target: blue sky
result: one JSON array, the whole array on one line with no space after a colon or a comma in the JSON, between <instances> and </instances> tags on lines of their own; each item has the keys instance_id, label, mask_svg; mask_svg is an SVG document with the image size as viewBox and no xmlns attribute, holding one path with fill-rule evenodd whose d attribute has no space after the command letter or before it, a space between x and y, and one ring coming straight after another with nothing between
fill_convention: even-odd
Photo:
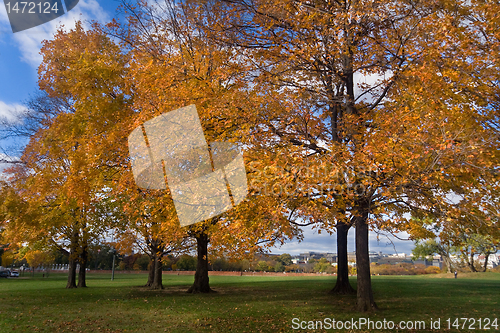
<instances>
[{"instance_id":1,"label":"blue sky","mask_svg":"<svg viewBox=\"0 0 500 333\"><path fill-rule=\"evenodd\" d=\"M22 112L24 102L37 91L37 69L42 59L39 53L42 40L51 39L57 28L62 25L67 29L74 27L76 20L89 21L108 22L113 18L118 18L117 8L120 1L112 0L80 0L78 4L73 10L54 20L33 28L13 34L11 29L4 4L0 5L0 117L12 118L18 112ZM301 244L296 241L290 242L278 249L273 249L273 253L286 253L296 254L307 251L328 252L336 252L336 236L325 233L320 234L310 229L305 229L305 238ZM377 239L377 235L370 233L370 250L388 253L411 253L414 244L410 241L399 241L393 237L389 239L384 237ZM349 240L349 251L354 251L354 230L350 230ZM405 234L400 236L405 239Z\"/></svg>"},{"instance_id":2,"label":"blue sky","mask_svg":"<svg viewBox=\"0 0 500 333\"><path fill-rule=\"evenodd\" d=\"M4 115L6 111L5 106L16 106L26 99L37 90L37 68L41 61L39 51L43 40L51 38L59 26L63 25L68 29L74 27L76 20L106 22L117 16L116 10L120 2L113 0L102 1L90 0L80 0L78 4L73 10L54 20L33 28L16 33L12 33L4 3L0 7L0 78L0 114Z\"/></svg>"}]
</instances>

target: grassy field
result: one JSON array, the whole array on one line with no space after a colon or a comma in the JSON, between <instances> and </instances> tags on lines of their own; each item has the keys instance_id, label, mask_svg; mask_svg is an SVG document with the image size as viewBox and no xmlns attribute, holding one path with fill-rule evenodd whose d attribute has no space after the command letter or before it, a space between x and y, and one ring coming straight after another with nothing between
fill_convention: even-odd
<instances>
[{"instance_id":1,"label":"grassy field","mask_svg":"<svg viewBox=\"0 0 500 333\"><path fill-rule=\"evenodd\" d=\"M146 275L128 274L118 274L112 282L109 275L91 273L88 277L88 288L64 290L66 275L51 274L49 278L36 277L0 280L0 332L273 332L314 331L310 329L294 330L304 320L303 327L310 325L309 321L323 321L323 331L329 331L328 321L333 318L337 321L366 321L364 327L343 332L370 332L366 325L370 319L374 324L392 321L397 325L402 321L414 323L419 320L425 323L425 330L394 329L389 331L410 332L430 331L430 321L440 320L440 328L436 332L447 331L447 319L464 318L475 318L476 322L469 321L464 329L460 320L460 330L450 330L458 332L480 332L478 318L500 319L500 273L479 273L475 274L461 274L457 280L450 275L384 276L373 276L374 295L380 311L369 314L359 314L354 311L355 297L351 296L336 297L326 294L333 286L335 278L326 276L310 277L285 277L221 276L210 276L211 286L218 293L193 295L184 293L194 278L190 276L164 275L165 290L153 291L141 287L147 279ZM498 331L492 326L489 332L500 332L500 322Z\"/></svg>"}]
</instances>

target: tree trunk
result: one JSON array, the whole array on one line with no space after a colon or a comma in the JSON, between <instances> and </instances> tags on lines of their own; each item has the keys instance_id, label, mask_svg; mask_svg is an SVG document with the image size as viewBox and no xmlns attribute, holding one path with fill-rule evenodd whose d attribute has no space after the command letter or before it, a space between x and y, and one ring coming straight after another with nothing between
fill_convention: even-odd
<instances>
[{"instance_id":1,"label":"tree trunk","mask_svg":"<svg viewBox=\"0 0 500 333\"><path fill-rule=\"evenodd\" d=\"M76 281L76 259L71 258L71 255L69 259L69 263L68 278L66 288L70 289L71 288L77 288Z\"/></svg>"},{"instance_id":2,"label":"tree trunk","mask_svg":"<svg viewBox=\"0 0 500 333\"><path fill-rule=\"evenodd\" d=\"M469 267L472 273L473 272L477 272L477 271L474 264L474 257L475 253L471 250L470 257L470 261L468 263Z\"/></svg>"},{"instance_id":3,"label":"tree trunk","mask_svg":"<svg viewBox=\"0 0 500 333\"><path fill-rule=\"evenodd\" d=\"M153 284L154 280L155 266L155 262L154 255L150 255L150 260L149 269L148 280L145 286L146 287L151 287Z\"/></svg>"},{"instance_id":4,"label":"tree trunk","mask_svg":"<svg viewBox=\"0 0 500 333\"><path fill-rule=\"evenodd\" d=\"M450 255L448 255L444 253L440 253L440 254L443 259L443 261L446 267L447 271L447 273L451 273L453 270L453 268L451 260L449 256Z\"/></svg>"},{"instance_id":5,"label":"tree trunk","mask_svg":"<svg viewBox=\"0 0 500 333\"><path fill-rule=\"evenodd\" d=\"M157 238L151 238L148 243L148 251L150 252L149 256L151 260L149 270L148 281L146 285L152 289L163 289L162 280L162 271L163 266L162 262L162 258L164 251L164 246L161 240Z\"/></svg>"},{"instance_id":6,"label":"tree trunk","mask_svg":"<svg viewBox=\"0 0 500 333\"><path fill-rule=\"evenodd\" d=\"M350 285L349 280L349 272L347 247L348 237L348 233L350 226L344 223L339 222L336 227L337 231L337 255L338 253L337 262L337 278L336 283L334 287L330 292L332 294L355 294L356 292L354 288Z\"/></svg>"},{"instance_id":7,"label":"tree trunk","mask_svg":"<svg viewBox=\"0 0 500 333\"><path fill-rule=\"evenodd\" d=\"M377 310L377 306L374 300L371 284L371 280L369 256L369 236L368 213L368 208L366 203L359 203L357 211L359 215L354 217L356 234L356 251L357 273L357 310L361 312L373 311Z\"/></svg>"},{"instance_id":8,"label":"tree trunk","mask_svg":"<svg viewBox=\"0 0 500 333\"><path fill-rule=\"evenodd\" d=\"M192 286L188 289L187 293L208 293L212 291L209 285L208 266L208 243L209 241L208 236L204 231L201 234L195 237L197 241L197 267L195 275L195 280Z\"/></svg>"},{"instance_id":9,"label":"tree trunk","mask_svg":"<svg viewBox=\"0 0 500 333\"><path fill-rule=\"evenodd\" d=\"M486 253L485 254L485 260L484 265L482 271L482 272L486 272L489 258L490 253L488 252Z\"/></svg>"},{"instance_id":10,"label":"tree trunk","mask_svg":"<svg viewBox=\"0 0 500 333\"><path fill-rule=\"evenodd\" d=\"M86 269L88 261L88 248L86 242L82 245L79 261L80 266L78 276L78 284L77 286L82 288L86 288Z\"/></svg>"},{"instance_id":11,"label":"tree trunk","mask_svg":"<svg viewBox=\"0 0 500 333\"><path fill-rule=\"evenodd\" d=\"M151 289L162 289L164 288L162 284L162 270L163 266L162 263L161 256L157 254L155 257L154 266L154 274L153 283L151 287Z\"/></svg>"},{"instance_id":12,"label":"tree trunk","mask_svg":"<svg viewBox=\"0 0 500 333\"><path fill-rule=\"evenodd\" d=\"M68 278L66 288L70 289L71 288L77 288L76 281L76 268L77 256L78 236L78 232L74 232L71 238L70 248L69 259L68 257L69 263Z\"/></svg>"}]
</instances>

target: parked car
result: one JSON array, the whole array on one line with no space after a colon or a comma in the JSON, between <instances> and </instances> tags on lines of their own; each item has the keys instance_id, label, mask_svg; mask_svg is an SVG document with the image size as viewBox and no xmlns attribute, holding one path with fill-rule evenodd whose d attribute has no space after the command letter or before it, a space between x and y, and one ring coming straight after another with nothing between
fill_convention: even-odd
<instances>
[{"instance_id":1,"label":"parked car","mask_svg":"<svg viewBox=\"0 0 500 333\"><path fill-rule=\"evenodd\" d=\"M9 271L5 270L1 271L0 272L0 278L2 277L6 278L10 276Z\"/></svg>"},{"instance_id":2,"label":"parked car","mask_svg":"<svg viewBox=\"0 0 500 333\"><path fill-rule=\"evenodd\" d=\"M13 277L19 277L19 272L17 271L11 271L10 276Z\"/></svg>"}]
</instances>

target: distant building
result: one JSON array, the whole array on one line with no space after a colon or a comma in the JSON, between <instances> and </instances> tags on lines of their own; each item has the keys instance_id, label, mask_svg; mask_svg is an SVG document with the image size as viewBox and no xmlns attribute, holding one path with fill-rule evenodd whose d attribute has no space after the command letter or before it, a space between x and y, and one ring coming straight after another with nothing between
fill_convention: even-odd
<instances>
[{"instance_id":1,"label":"distant building","mask_svg":"<svg viewBox=\"0 0 500 333\"><path fill-rule=\"evenodd\" d=\"M439 267L441 269L443 269L443 260L441 256L440 255L436 255L436 257L435 255L432 262L432 266Z\"/></svg>"},{"instance_id":2,"label":"distant building","mask_svg":"<svg viewBox=\"0 0 500 333\"><path fill-rule=\"evenodd\" d=\"M382 252L378 252L370 251L369 253L369 257L370 263L377 263L383 256Z\"/></svg>"},{"instance_id":3,"label":"distant building","mask_svg":"<svg viewBox=\"0 0 500 333\"><path fill-rule=\"evenodd\" d=\"M396 265L406 263L414 264L412 263L414 262L410 259L403 258L397 257L383 257L385 258L381 258L377 263L383 265L381 264Z\"/></svg>"},{"instance_id":4,"label":"distant building","mask_svg":"<svg viewBox=\"0 0 500 333\"><path fill-rule=\"evenodd\" d=\"M440 255L435 255L430 259L425 259L413 260L412 256L405 253L392 254L388 254L380 252L370 251L369 254L370 263L396 265L405 263L417 265L434 266L443 269L444 265L443 260ZM338 255L335 253L323 253L310 251L302 253L298 255L292 255L292 263L299 265L307 265L311 259L319 260L324 258L333 265L338 264ZM500 265L500 254L493 254L488 257L488 263L487 268L491 269ZM356 265L356 251L347 253L349 265L354 266ZM268 254L266 255L256 255L256 257L271 259L278 255ZM481 256L476 256L476 262L480 263L484 265L485 258L482 254ZM456 262L461 261L459 257L451 254L450 258L452 262Z\"/></svg>"},{"instance_id":5,"label":"distant building","mask_svg":"<svg viewBox=\"0 0 500 333\"><path fill-rule=\"evenodd\" d=\"M333 253L326 253L324 256L324 258L326 258L328 262L332 263L336 263L337 261L337 254Z\"/></svg>"},{"instance_id":6,"label":"distant building","mask_svg":"<svg viewBox=\"0 0 500 333\"><path fill-rule=\"evenodd\" d=\"M417 260L413 260L413 263L416 265L422 265L429 266L433 266L433 259L421 259Z\"/></svg>"},{"instance_id":7,"label":"distant building","mask_svg":"<svg viewBox=\"0 0 500 333\"><path fill-rule=\"evenodd\" d=\"M292 263L298 265L302 265L307 264L307 262L299 259L297 258L292 258Z\"/></svg>"},{"instance_id":8,"label":"distant building","mask_svg":"<svg viewBox=\"0 0 500 333\"><path fill-rule=\"evenodd\" d=\"M500 255L496 254L491 254L488 257L487 269L492 269L500 265ZM479 255L477 259L478 263L479 262L483 267L485 262L486 257L483 255Z\"/></svg>"},{"instance_id":9,"label":"distant building","mask_svg":"<svg viewBox=\"0 0 500 333\"><path fill-rule=\"evenodd\" d=\"M304 252L306 253L302 253L297 256L292 256L292 261L295 260L298 262L305 262L305 263L309 262L309 260L313 259L318 260L322 258L326 258L329 262L336 262L338 256L334 253L329 253L309 252Z\"/></svg>"}]
</instances>

